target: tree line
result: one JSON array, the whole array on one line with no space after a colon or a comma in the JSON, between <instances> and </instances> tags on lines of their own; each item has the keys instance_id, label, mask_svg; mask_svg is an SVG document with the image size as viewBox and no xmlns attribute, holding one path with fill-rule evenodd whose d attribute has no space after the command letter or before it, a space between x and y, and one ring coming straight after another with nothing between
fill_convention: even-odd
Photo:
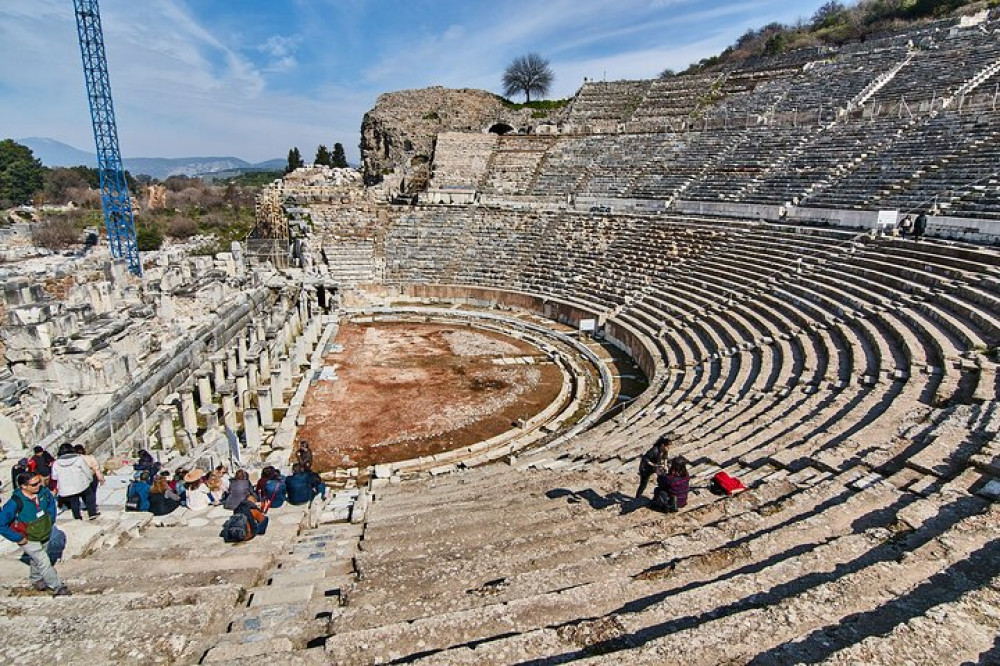
<instances>
[{"instance_id":1,"label":"tree line","mask_svg":"<svg viewBox=\"0 0 1000 666\"><path fill-rule=\"evenodd\" d=\"M343 145L337 142L331 152L326 145L320 144L317 148L313 164L319 166L326 166L336 168L347 168L349 167ZM294 147L289 150L285 172L286 174L291 172L298 168L305 166L305 164L298 147Z\"/></svg>"}]
</instances>

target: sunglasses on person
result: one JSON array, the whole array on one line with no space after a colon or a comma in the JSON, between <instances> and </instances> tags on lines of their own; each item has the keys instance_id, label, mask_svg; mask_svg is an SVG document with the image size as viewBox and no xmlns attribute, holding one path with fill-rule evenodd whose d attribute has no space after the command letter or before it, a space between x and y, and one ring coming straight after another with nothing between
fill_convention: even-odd
<instances>
[{"instance_id":1,"label":"sunglasses on person","mask_svg":"<svg viewBox=\"0 0 1000 666\"><path fill-rule=\"evenodd\" d=\"M38 487L42 484L41 480L37 480L37 481L24 484L24 487Z\"/></svg>"}]
</instances>

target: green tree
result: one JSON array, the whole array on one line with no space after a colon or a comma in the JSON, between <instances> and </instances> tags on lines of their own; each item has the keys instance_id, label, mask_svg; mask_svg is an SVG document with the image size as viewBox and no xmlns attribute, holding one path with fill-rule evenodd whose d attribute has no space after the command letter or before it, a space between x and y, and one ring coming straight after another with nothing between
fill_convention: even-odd
<instances>
[{"instance_id":1,"label":"green tree","mask_svg":"<svg viewBox=\"0 0 1000 666\"><path fill-rule=\"evenodd\" d=\"M330 152L324 144L320 144L317 149L314 161L315 165L331 166L331 156Z\"/></svg>"},{"instance_id":2,"label":"green tree","mask_svg":"<svg viewBox=\"0 0 1000 666\"><path fill-rule=\"evenodd\" d=\"M287 164L285 174L290 173L298 168L305 166L299 150L297 147L294 147L289 150Z\"/></svg>"},{"instance_id":3,"label":"green tree","mask_svg":"<svg viewBox=\"0 0 1000 666\"><path fill-rule=\"evenodd\" d=\"M145 251L158 250L162 245L164 239L163 234L155 222L145 223L136 221L136 240L138 251Z\"/></svg>"},{"instance_id":4,"label":"green tree","mask_svg":"<svg viewBox=\"0 0 1000 666\"><path fill-rule=\"evenodd\" d=\"M837 0L827 0L816 12L813 16L810 22L811 29L816 30L831 26L842 19L846 8L842 3Z\"/></svg>"},{"instance_id":5,"label":"green tree","mask_svg":"<svg viewBox=\"0 0 1000 666\"><path fill-rule=\"evenodd\" d=\"M523 56L516 57L506 69L503 76L502 83L505 95L509 97L519 93L524 93L526 103L531 101L531 94L535 93L539 96L543 96L548 93L554 79L554 75L551 69L549 61L536 53L530 53Z\"/></svg>"},{"instance_id":6,"label":"green tree","mask_svg":"<svg viewBox=\"0 0 1000 666\"><path fill-rule=\"evenodd\" d=\"M349 167L346 157L343 145L337 141L334 146L333 153L332 151L330 166L337 168L345 168Z\"/></svg>"},{"instance_id":7,"label":"green tree","mask_svg":"<svg viewBox=\"0 0 1000 666\"><path fill-rule=\"evenodd\" d=\"M31 149L15 142L11 139L0 140L0 204L4 207L29 203L35 193L43 188L43 177L45 169L39 160L34 157Z\"/></svg>"}]
</instances>

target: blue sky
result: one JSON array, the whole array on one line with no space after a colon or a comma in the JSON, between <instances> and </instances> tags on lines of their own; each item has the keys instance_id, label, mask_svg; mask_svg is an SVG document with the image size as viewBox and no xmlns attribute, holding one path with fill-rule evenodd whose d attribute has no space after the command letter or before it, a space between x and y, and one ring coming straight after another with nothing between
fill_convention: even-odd
<instances>
[{"instance_id":1,"label":"blue sky","mask_svg":"<svg viewBox=\"0 0 1000 666\"><path fill-rule=\"evenodd\" d=\"M464 1L402 0L100 0L121 147L126 157L169 157L231 155L254 161L283 156L295 144L308 160L319 143L343 143L350 159L357 160L360 120L382 92L433 85L479 88L499 92L503 68L516 56L534 50L550 60L556 77L551 98L573 96L585 77L607 80L652 77L666 67L677 69L720 51L748 28L774 21L790 22L811 16L823 1L741 0L524 0ZM0 138L50 137L89 151L93 149L71 0L0 0L0 134Z\"/></svg>"}]
</instances>

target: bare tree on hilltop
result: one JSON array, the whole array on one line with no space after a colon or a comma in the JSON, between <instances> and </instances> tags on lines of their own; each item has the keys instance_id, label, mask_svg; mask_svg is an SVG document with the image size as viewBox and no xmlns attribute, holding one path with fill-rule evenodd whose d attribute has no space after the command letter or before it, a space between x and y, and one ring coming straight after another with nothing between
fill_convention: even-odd
<instances>
[{"instance_id":1,"label":"bare tree on hilltop","mask_svg":"<svg viewBox=\"0 0 1000 666\"><path fill-rule=\"evenodd\" d=\"M536 53L530 53L523 56L516 57L506 69L503 78L504 93L507 97L523 92L527 103L531 101L531 94L535 93L539 96L543 96L548 93L554 79L549 61Z\"/></svg>"}]
</instances>

